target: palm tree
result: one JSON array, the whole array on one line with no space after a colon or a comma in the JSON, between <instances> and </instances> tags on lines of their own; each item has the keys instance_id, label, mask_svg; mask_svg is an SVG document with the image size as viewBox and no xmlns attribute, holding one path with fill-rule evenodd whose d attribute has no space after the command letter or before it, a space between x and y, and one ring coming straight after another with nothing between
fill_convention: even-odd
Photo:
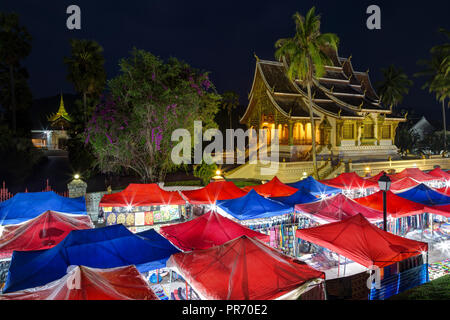
<instances>
[{"instance_id":1,"label":"palm tree","mask_svg":"<svg viewBox=\"0 0 450 320\"><path fill-rule=\"evenodd\" d=\"M315 15L315 7L312 7L304 17L297 12L293 16L296 27L296 34L291 38L279 39L275 44L276 49L275 56L278 60L288 58L290 62L288 66L287 75L291 81L298 79L301 83L302 87L306 87L308 96L308 106L309 110L312 134L312 151L314 174L317 179L319 179L317 167L316 155L315 128L313 113L311 87L315 78L319 78L325 74L325 65L332 65L331 59L327 56L325 52L330 49L337 51L339 40L337 34L328 33L320 34L320 15Z\"/></svg>"},{"instance_id":2,"label":"palm tree","mask_svg":"<svg viewBox=\"0 0 450 320\"><path fill-rule=\"evenodd\" d=\"M238 107L239 103L239 96L237 93L230 91L226 92L222 95L222 104L223 108L227 110L227 112L229 119L229 127L231 130L232 126L232 111Z\"/></svg>"},{"instance_id":3,"label":"palm tree","mask_svg":"<svg viewBox=\"0 0 450 320\"><path fill-rule=\"evenodd\" d=\"M391 65L387 68L383 68L382 71L384 79L381 81L376 83L377 90L380 95L380 99L383 104L389 106L391 110L403 101L403 97L409 93L409 88L414 84L402 70L401 68L397 68L393 65Z\"/></svg>"},{"instance_id":4,"label":"palm tree","mask_svg":"<svg viewBox=\"0 0 450 320\"><path fill-rule=\"evenodd\" d=\"M450 71L450 44L448 43L447 43L433 47L430 51L431 57L429 60L422 60L418 61L418 64L424 66L425 69L420 72L415 74L416 77L421 76L425 76L429 78L422 87L422 89L428 88L430 92L434 92L436 95L436 99L442 103L443 128L444 130L444 152L447 152L446 137L446 131L445 99L450 98L450 79L449 75ZM444 29L438 30L449 38L450 38L450 33Z\"/></svg>"},{"instance_id":5,"label":"palm tree","mask_svg":"<svg viewBox=\"0 0 450 320\"><path fill-rule=\"evenodd\" d=\"M103 49L97 42L90 40L83 40L73 39L70 41L71 49L71 56L63 59L68 68L68 73L67 78L74 86L75 90L83 96L84 119L85 125L87 122L87 95L98 95L103 91L106 81L106 73L104 69L104 64Z\"/></svg>"},{"instance_id":6,"label":"palm tree","mask_svg":"<svg viewBox=\"0 0 450 320\"><path fill-rule=\"evenodd\" d=\"M17 121L16 118L16 110L17 108L15 88L16 83L15 76L16 70L20 65L20 61L29 55L31 51L31 36L28 32L25 27L20 26L19 21L19 16L13 13L9 14L5 13L0 13L0 61L8 67L10 84L12 120L12 128L13 132L16 132Z\"/></svg>"}]
</instances>

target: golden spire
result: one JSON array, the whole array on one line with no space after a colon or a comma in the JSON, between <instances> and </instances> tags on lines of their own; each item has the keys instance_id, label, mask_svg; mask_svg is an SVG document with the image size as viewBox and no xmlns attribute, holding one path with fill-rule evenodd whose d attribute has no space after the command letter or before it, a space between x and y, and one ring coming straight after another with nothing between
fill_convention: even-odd
<instances>
[{"instance_id":1,"label":"golden spire","mask_svg":"<svg viewBox=\"0 0 450 320\"><path fill-rule=\"evenodd\" d=\"M61 92L60 99L60 105L58 110L56 114L49 116L49 118L48 118L50 122L53 122L59 119L59 118L63 118L71 123L72 119L66 110L64 105L63 96Z\"/></svg>"}]
</instances>

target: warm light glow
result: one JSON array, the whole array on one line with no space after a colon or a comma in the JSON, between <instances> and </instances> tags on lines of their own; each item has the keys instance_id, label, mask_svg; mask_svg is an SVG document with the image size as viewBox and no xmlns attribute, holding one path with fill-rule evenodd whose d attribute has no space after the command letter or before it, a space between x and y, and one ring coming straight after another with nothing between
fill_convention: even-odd
<instances>
[{"instance_id":1,"label":"warm light glow","mask_svg":"<svg viewBox=\"0 0 450 320\"><path fill-rule=\"evenodd\" d=\"M412 165L415 167L417 167L417 164L415 163Z\"/></svg>"},{"instance_id":2,"label":"warm light glow","mask_svg":"<svg viewBox=\"0 0 450 320\"><path fill-rule=\"evenodd\" d=\"M221 170L216 170L216 175L219 176L221 175Z\"/></svg>"},{"instance_id":3,"label":"warm light glow","mask_svg":"<svg viewBox=\"0 0 450 320\"><path fill-rule=\"evenodd\" d=\"M133 207L132 205L127 205L126 209L128 212L132 211Z\"/></svg>"},{"instance_id":4,"label":"warm light glow","mask_svg":"<svg viewBox=\"0 0 450 320\"><path fill-rule=\"evenodd\" d=\"M303 176L306 176L308 174L305 172L303 172Z\"/></svg>"},{"instance_id":5,"label":"warm light glow","mask_svg":"<svg viewBox=\"0 0 450 320\"><path fill-rule=\"evenodd\" d=\"M366 167L365 170L366 171L370 171L370 167Z\"/></svg>"},{"instance_id":6,"label":"warm light glow","mask_svg":"<svg viewBox=\"0 0 450 320\"><path fill-rule=\"evenodd\" d=\"M80 179L80 175L79 174L75 174L74 177L74 179L77 179L75 180Z\"/></svg>"}]
</instances>

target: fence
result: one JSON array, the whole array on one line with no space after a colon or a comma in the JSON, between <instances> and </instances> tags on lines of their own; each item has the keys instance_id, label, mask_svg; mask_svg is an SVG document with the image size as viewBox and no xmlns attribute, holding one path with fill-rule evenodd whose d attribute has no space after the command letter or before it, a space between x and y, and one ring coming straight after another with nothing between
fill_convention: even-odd
<instances>
[{"instance_id":1,"label":"fence","mask_svg":"<svg viewBox=\"0 0 450 320\"><path fill-rule=\"evenodd\" d=\"M2 187L1 189L0 187L0 202L6 201L7 200L13 197L15 195L11 192L10 192L6 186L5 180L4 182L3 180ZM68 191L60 192L53 191L49 183L49 182L48 178L46 181L46 185L42 192L47 192L52 191L60 195L61 196L68 197ZM26 193L28 193L28 191L26 187L24 191Z\"/></svg>"}]
</instances>

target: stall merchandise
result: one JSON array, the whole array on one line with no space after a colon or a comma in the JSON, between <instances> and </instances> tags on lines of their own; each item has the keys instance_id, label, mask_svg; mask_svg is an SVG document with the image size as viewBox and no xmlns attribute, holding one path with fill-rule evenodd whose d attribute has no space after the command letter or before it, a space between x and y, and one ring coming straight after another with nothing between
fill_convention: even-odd
<instances>
[{"instance_id":1,"label":"stall merchandise","mask_svg":"<svg viewBox=\"0 0 450 320\"><path fill-rule=\"evenodd\" d=\"M0 238L0 259L10 258L14 250L19 251L23 251L40 250L52 248L60 242L73 230L78 230L94 228L92 221L88 215L71 215L52 211L48 211L33 219L18 225L12 225L4 227L3 231Z\"/></svg>"},{"instance_id":2,"label":"stall merchandise","mask_svg":"<svg viewBox=\"0 0 450 320\"><path fill-rule=\"evenodd\" d=\"M85 197L73 198L69 198L60 196L52 191L49 192L25 193L19 193L10 199L0 203L0 225L4 225L19 224L35 218L48 210L75 215L87 215Z\"/></svg>"},{"instance_id":3,"label":"stall merchandise","mask_svg":"<svg viewBox=\"0 0 450 320\"><path fill-rule=\"evenodd\" d=\"M382 221L383 217L383 212L364 206L342 194L337 194L337 195L327 198L321 200L313 203L301 204L295 206L295 211L313 220L322 224L325 223L340 221L349 217L355 216L356 214L360 213L372 222Z\"/></svg>"},{"instance_id":4,"label":"stall merchandise","mask_svg":"<svg viewBox=\"0 0 450 320\"><path fill-rule=\"evenodd\" d=\"M43 286L0 295L0 300L159 300L135 266L128 266L109 269L98 269L81 266L75 266L68 273L61 278Z\"/></svg>"},{"instance_id":5,"label":"stall merchandise","mask_svg":"<svg viewBox=\"0 0 450 320\"><path fill-rule=\"evenodd\" d=\"M248 193L241 189L236 186L233 182L229 181L210 182L206 187L200 189L192 190L181 191L181 193L187 200L191 204L197 205L202 204L215 204L217 200L228 200L238 198L246 195Z\"/></svg>"},{"instance_id":6,"label":"stall merchandise","mask_svg":"<svg viewBox=\"0 0 450 320\"><path fill-rule=\"evenodd\" d=\"M404 192L398 193L396 194L399 196L412 201L423 204L427 206L432 206L439 205L450 204L450 197L432 189L424 184L421 184Z\"/></svg>"},{"instance_id":7,"label":"stall merchandise","mask_svg":"<svg viewBox=\"0 0 450 320\"><path fill-rule=\"evenodd\" d=\"M158 234L153 230L153 239L145 238L134 234L121 224L107 227L84 230L77 230L70 232L68 236L53 248L45 250L24 252L14 251L4 289L5 293L41 286L63 277L70 265L81 265L93 268L113 268L121 266L134 265L140 272L144 272L165 267L166 262L171 254L179 252L169 241Z\"/></svg>"},{"instance_id":8,"label":"stall merchandise","mask_svg":"<svg viewBox=\"0 0 450 320\"><path fill-rule=\"evenodd\" d=\"M266 183L261 185L251 186L247 186L242 189L247 192L252 190L256 191L260 195L264 197L286 197L291 195L298 191L296 188L290 186L283 183L275 176L272 180Z\"/></svg>"},{"instance_id":9,"label":"stall merchandise","mask_svg":"<svg viewBox=\"0 0 450 320\"><path fill-rule=\"evenodd\" d=\"M151 226L155 224L179 220L182 216L186 216L186 202L177 191L166 191L162 189L156 184L130 184L126 189L120 192L112 194L105 194L100 201L100 216L104 217L107 225L123 224L129 227L136 227Z\"/></svg>"},{"instance_id":10,"label":"stall merchandise","mask_svg":"<svg viewBox=\"0 0 450 320\"><path fill-rule=\"evenodd\" d=\"M202 299L215 300L260 300L283 299L296 299L311 288L323 282L325 275L304 263L284 255L253 238L243 236L224 244L204 250L180 253L172 255L167 262L167 266L172 268L184 278L199 295Z\"/></svg>"},{"instance_id":11,"label":"stall merchandise","mask_svg":"<svg viewBox=\"0 0 450 320\"><path fill-rule=\"evenodd\" d=\"M304 179L294 183L288 184L290 186L295 188L299 190L303 190L319 198L324 198L324 197L333 195L341 192L341 189L326 185L317 181L317 180L310 176Z\"/></svg>"},{"instance_id":12,"label":"stall merchandise","mask_svg":"<svg viewBox=\"0 0 450 320\"><path fill-rule=\"evenodd\" d=\"M446 259L446 260L439 262L433 263L429 265L429 273L430 281L434 280L440 277L450 274L450 259Z\"/></svg>"},{"instance_id":13,"label":"stall merchandise","mask_svg":"<svg viewBox=\"0 0 450 320\"><path fill-rule=\"evenodd\" d=\"M221 201L217 201L217 205L219 209L219 214L223 212L238 220L249 220L267 218L288 214L293 212L291 207L270 199L265 198L257 193L255 190L251 190L248 194L243 197L235 199Z\"/></svg>"},{"instance_id":14,"label":"stall merchandise","mask_svg":"<svg viewBox=\"0 0 450 320\"><path fill-rule=\"evenodd\" d=\"M342 221L307 229L297 230L296 236L302 239L333 251L345 257L366 267L377 266L381 268L428 251L428 243L407 239L382 230L372 224L361 214L358 214Z\"/></svg>"},{"instance_id":15,"label":"stall merchandise","mask_svg":"<svg viewBox=\"0 0 450 320\"><path fill-rule=\"evenodd\" d=\"M269 236L252 230L213 211L210 211L202 216L192 220L182 223L161 227L160 232L163 236L174 244L178 248L184 251L190 251L194 250L207 249L214 246L221 245L229 241L244 235L251 237L255 237L265 242L269 242Z\"/></svg>"}]
</instances>

